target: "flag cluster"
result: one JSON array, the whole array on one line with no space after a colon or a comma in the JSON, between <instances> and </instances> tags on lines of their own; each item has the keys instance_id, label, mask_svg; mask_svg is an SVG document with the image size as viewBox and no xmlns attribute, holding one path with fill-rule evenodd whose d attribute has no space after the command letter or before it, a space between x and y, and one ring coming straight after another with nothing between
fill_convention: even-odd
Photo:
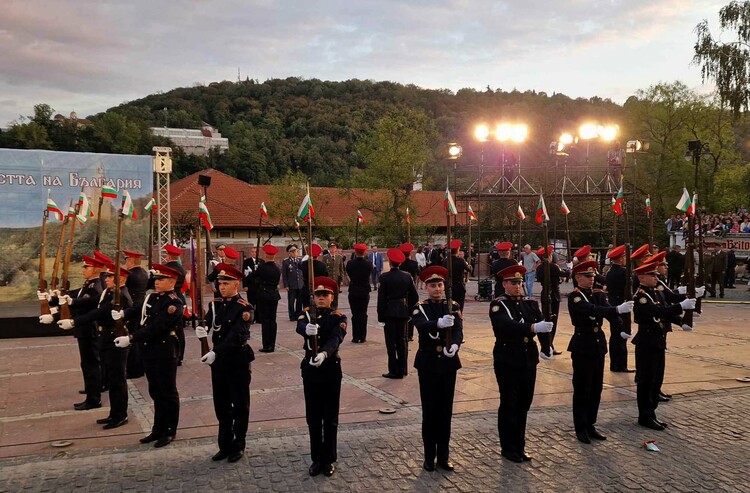
<instances>
[{"instance_id":1,"label":"flag cluster","mask_svg":"<svg viewBox=\"0 0 750 493\"><path fill-rule=\"evenodd\" d=\"M549 221L549 217L544 200L542 194L540 194L540 198L538 204L536 214L536 220L537 224L541 224L545 221Z\"/></svg>"}]
</instances>

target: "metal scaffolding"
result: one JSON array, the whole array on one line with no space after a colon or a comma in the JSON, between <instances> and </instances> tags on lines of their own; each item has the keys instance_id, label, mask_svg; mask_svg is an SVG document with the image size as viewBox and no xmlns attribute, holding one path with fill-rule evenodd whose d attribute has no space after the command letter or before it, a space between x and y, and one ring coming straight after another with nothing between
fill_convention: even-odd
<instances>
[{"instance_id":1,"label":"metal scaffolding","mask_svg":"<svg viewBox=\"0 0 750 493\"><path fill-rule=\"evenodd\" d=\"M171 242L171 208L170 177L172 170L172 149L169 147L152 147L154 153L153 162L153 170L155 174L156 182L157 227L157 233L156 237L159 245L159 255L160 263L166 262L166 254L163 247Z\"/></svg>"}]
</instances>

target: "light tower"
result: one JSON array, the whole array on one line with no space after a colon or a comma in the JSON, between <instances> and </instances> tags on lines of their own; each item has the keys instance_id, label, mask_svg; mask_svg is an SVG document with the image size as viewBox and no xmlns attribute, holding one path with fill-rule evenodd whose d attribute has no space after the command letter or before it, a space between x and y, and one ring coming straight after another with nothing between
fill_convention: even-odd
<instances>
[{"instance_id":1,"label":"light tower","mask_svg":"<svg viewBox=\"0 0 750 493\"><path fill-rule=\"evenodd\" d=\"M171 210L170 175L172 171L172 149L169 147L152 147L154 153L153 162L153 169L156 179L157 232L157 240L159 247L159 255L160 263L166 262L166 255L163 249L165 245L171 243ZM148 248L152 248L151 244Z\"/></svg>"}]
</instances>

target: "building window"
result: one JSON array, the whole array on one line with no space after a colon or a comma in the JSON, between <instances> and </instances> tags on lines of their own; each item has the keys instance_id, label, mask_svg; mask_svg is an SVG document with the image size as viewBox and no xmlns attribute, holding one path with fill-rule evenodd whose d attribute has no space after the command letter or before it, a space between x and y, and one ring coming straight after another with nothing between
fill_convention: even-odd
<instances>
[{"instance_id":1,"label":"building window","mask_svg":"<svg viewBox=\"0 0 750 493\"><path fill-rule=\"evenodd\" d=\"M217 233L218 238L232 238L232 233L231 231L223 230L219 230Z\"/></svg>"}]
</instances>

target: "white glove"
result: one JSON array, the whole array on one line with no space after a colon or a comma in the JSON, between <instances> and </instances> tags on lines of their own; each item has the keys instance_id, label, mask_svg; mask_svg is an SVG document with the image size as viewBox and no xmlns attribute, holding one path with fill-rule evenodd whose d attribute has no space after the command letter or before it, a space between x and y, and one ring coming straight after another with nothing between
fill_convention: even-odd
<instances>
[{"instance_id":1,"label":"white glove","mask_svg":"<svg viewBox=\"0 0 750 493\"><path fill-rule=\"evenodd\" d=\"M215 361L216 357L216 353L214 351L210 351L204 355L201 359L201 362L205 364L210 365Z\"/></svg>"},{"instance_id":2,"label":"white glove","mask_svg":"<svg viewBox=\"0 0 750 493\"><path fill-rule=\"evenodd\" d=\"M196 337L200 339L205 338L207 338L208 335L208 331L206 327L200 326L196 326L195 331Z\"/></svg>"},{"instance_id":3,"label":"white glove","mask_svg":"<svg viewBox=\"0 0 750 493\"><path fill-rule=\"evenodd\" d=\"M682 324L681 327L683 331L692 331L693 329L693 327L687 324Z\"/></svg>"},{"instance_id":4,"label":"white glove","mask_svg":"<svg viewBox=\"0 0 750 493\"><path fill-rule=\"evenodd\" d=\"M632 301L626 301L621 304L617 306L617 313L619 314L623 314L632 312L634 305L634 301L630 300Z\"/></svg>"},{"instance_id":5,"label":"white glove","mask_svg":"<svg viewBox=\"0 0 750 493\"><path fill-rule=\"evenodd\" d=\"M51 291L51 297L59 297L60 295L61 294L59 289L56 289Z\"/></svg>"},{"instance_id":6,"label":"white glove","mask_svg":"<svg viewBox=\"0 0 750 493\"><path fill-rule=\"evenodd\" d=\"M687 292L687 287L685 286L678 286L677 290L678 292L678 294L685 295Z\"/></svg>"},{"instance_id":7,"label":"white glove","mask_svg":"<svg viewBox=\"0 0 750 493\"><path fill-rule=\"evenodd\" d=\"M442 329L453 326L455 317L452 315L443 315L437 322L437 326Z\"/></svg>"},{"instance_id":8,"label":"white glove","mask_svg":"<svg viewBox=\"0 0 750 493\"><path fill-rule=\"evenodd\" d=\"M158 272L154 269L150 269L148 272L150 277L154 277L157 273Z\"/></svg>"},{"instance_id":9,"label":"white glove","mask_svg":"<svg viewBox=\"0 0 750 493\"><path fill-rule=\"evenodd\" d=\"M111 316L113 320L118 320L124 317L124 311L122 310L111 310Z\"/></svg>"},{"instance_id":10,"label":"white glove","mask_svg":"<svg viewBox=\"0 0 750 493\"><path fill-rule=\"evenodd\" d=\"M57 314L59 312L59 308L57 307L50 307L50 313L53 315Z\"/></svg>"},{"instance_id":11,"label":"white glove","mask_svg":"<svg viewBox=\"0 0 750 493\"><path fill-rule=\"evenodd\" d=\"M53 315L49 314L44 314L39 317L39 319L40 323L45 324L52 324L54 320L54 319Z\"/></svg>"},{"instance_id":12,"label":"white glove","mask_svg":"<svg viewBox=\"0 0 750 493\"><path fill-rule=\"evenodd\" d=\"M318 331L319 325L315 324L308 323L306 326L306 330L305 331L306 335L310 336L314 336L318 335Z\"/></svg>"},{"instance_id":13,"label":"white glove","mask_svg":"<svg viewBox=\"0 0 750 493\"><path fill-rule=\"evenodd\" d=\"M315 357L310 360L309 364L315 367L319 367L323 363L327 356L327 353L323 352L319 352Z\"/></svg>"},{"instance_id":14,"label":"white glove","mask_svg":"<svg viewBox=\"0 0 750 493\"><path fill-rule=\"evenodd\" d=\"M694 298L688 298L680 302L680 307L681 306L683 310L691 310L695 308L696 304L696 299Z\"/></svg>"},{"instance_id":15,"label":"white glove","mask_svg":"<svg viewBox=\"0 0 750 493\"><path fill-rule=\"evenodd\" d=\"M696 288L696 297L699 298L704 296L705 292L705 286L701 286Z\"/></svg>"},{"instance_id":16,"label":"white glove","mask_svg":"<svg viewBox=\"0 0 750 493\"><path fill-rule=\"evenodd\" d=\"M48 293L45 291L42 292L38 291L37 292L36 291L37 295L39 301L43 301L47 300L48 301L50 297L49 293Z\"/></svg>"},{"instance_id":17,"label":"white glove","mask_svg":"<svg viewBox=\"0 0 750 493\"><path fill-rule=\"evenodd\" d=\"M633 336L633 334L622 331L620 334L621 338L625 340L631 339Z\"/></svg>"},{"instance_id":18,"label":"white glove","mask_svg":"<svg viewBox=\"0 0 750 493\"><path fill-rule=\"evenodd\" d=\"M64 295L59 297L59 305L63 305L68 304L68 305L72 304L72 298L68 295Z\"/></svg>"},{"instance_id":19,"label":"white glove","mask_svg":"<svg viewBox=\"0 0 750 493\"><path fill-rule=\"evenodd\" d=\"M532 327L535 333L550 333L552 330L554 325L553 322L543 321L535 323Z\"/></svg>"},{"instance_id":20,"label":"white glove","mask_svg":"<svg viewBox=\"0 0 750 493\"><path fill-rule=\"evenodd\" d=\"M251 266L250 268L249 266L244 269L243 273L245 277L249 276L252 271Z\"/></svg>"},{"instance_id":21,"label":"white glove","mask_svg":"<svg viewBox=\"0 0 750 493\"><path fill-rule=\"evenodd\" d=\"M572 270L573 266L573 263L571 262L565 264L567 270Z\"/></svg>"},{"instance_id":22,"label":"white glove","mask_svg":"<svg viewBox=\"0 0 750 493\"><path fill-rule=\"evenodd\" d=\"M453 344L448 348L444 348L443 350L443 354L448 357L450 358L454 357L456 353L458 350L458 346L457 344Z\"/></svg>"},{"instance_id":23,"label":"white glove","mask_svg":"<svg viewBox=\"0 0 750 493\"><path fill-rule=\"evenodd\" d=\"M66 330L70 330L73 328L74 324L72 319L62 319L57 322L58 325L61 329Z\"/></svg>"},{"instance_id":24,"label":"white glove","mask_svg":"<svg viewBox=\"0 0 750 493\"><path fill-rule=\"evenodd\" d=\"M130 337L126 336L115 337L114 342L115 346L119 348L126 348L131 345L130 344Z\"/></svg>"}]
</instances>

